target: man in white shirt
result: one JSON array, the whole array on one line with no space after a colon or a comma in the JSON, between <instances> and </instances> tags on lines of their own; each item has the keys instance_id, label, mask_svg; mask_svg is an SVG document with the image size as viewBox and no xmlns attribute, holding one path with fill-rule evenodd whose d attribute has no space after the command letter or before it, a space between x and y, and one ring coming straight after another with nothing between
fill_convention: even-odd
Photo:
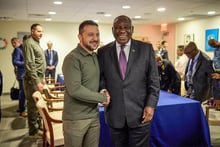
<instances>
[{"instance_id":1,"label":"man in white shirt","mask_svg":"<svg viewBox=\"0 0 220 147\"><path fill-rule=\"evenodd\" d=\"M176 61L174 66L175 66L176 71L180 74L181 80L184 80L185 76L185 70L188 62L188 58L184 53L184 47L183 45L179 45L177 48L177 54L178 58L177 61Z\"/></svg>"}]
</instances>

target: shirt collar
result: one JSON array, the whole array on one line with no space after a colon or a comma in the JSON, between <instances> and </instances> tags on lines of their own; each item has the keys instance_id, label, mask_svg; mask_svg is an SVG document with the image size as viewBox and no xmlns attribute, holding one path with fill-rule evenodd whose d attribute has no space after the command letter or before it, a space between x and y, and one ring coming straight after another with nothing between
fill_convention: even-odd
<instances>
[{"instance_id":1,"label":"shirt collar","mask_svg":"<svg viewBox=\"0 0 220 147\"><path fill-rule=\"evenodd\" d=\"M126 47L129 46L130 46L131 42L131 38L125 45ZM121 43L120 45L116 40L116 47L119 48L121 47Z\"/></svg>"},{"instance_id":2,"label":"shirt collar","mask_svg":"<svg viewBox=\"0 0 220 147\"><path fill-rule=\"evenodd\" d=\"M84 51L86 50L82 48L80 44L79 43L77 47L79 51L83 56L93 55L92 56L96 53L94 52L91 54L90 54L86 51Z\"/></svg>"},{"instance_id":3,"label":"shirt collar","mask_svg":"<svg viewBox=\"0 0 220 147\"><path fill-rule=\"evenodd\" d=\"M199 51L194 58L194 61L197 61L199 57L200 53L200 51Z\"/></svg>"}]
</instances>

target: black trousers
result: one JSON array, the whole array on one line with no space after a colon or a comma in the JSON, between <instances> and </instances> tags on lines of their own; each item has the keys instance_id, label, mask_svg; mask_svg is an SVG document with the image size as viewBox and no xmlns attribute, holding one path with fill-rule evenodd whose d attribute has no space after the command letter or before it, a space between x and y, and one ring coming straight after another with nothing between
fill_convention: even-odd
<instances>
[{"instance_id":1,"label":"black trousers","mask_svg":"<svg viewBox=\"0 0 220 147\"><path fill-rule=\"evenodd\" d=\"M146 123L141 125L141 126L134 128L130 128L127 126L122 127L124 128L110 128L110 131L113 144L114 147L149 147L150 145L150 129L151 123L149 122Z\"/></svg>"}]
</instances>

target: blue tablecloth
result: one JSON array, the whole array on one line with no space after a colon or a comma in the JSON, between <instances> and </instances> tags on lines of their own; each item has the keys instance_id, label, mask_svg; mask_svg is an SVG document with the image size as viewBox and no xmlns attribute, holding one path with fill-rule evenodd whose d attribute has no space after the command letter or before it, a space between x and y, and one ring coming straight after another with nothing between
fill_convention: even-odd
<instances>
[{"instance_id":1,"label":"blue tablecloth","mask_svg":"<svg viewBox=\"0 0 220 147\"><path fill-rule=\"evenodd\" d=\"M150 143L152 147L159 147L157 146L166 147L178 147L182 146L186 147L190 146L203 147L203 146L207 147L211 146L210 137L210 133L208 124L201 106L199 102L186 98L181 97L173 94L171 94L161 91L157 109L156 110L153 119L151 127L151 141ZM111 147L112 145L108 127L105 122L104 115L104 108L100 106L100 119L101 127L100 138L100 142L99 147Z\"/></svg>"}]
</instances>

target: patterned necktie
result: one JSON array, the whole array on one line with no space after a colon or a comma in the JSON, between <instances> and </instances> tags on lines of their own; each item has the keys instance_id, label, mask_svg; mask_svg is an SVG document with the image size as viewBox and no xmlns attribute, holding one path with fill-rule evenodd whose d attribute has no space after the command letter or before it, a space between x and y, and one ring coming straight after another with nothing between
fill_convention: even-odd
<instances>
[{"instance_id":1,"label":"patterned necktie","mask_svg":"<svg viewBox=\"0 0 220 147\"><path fill-rule=\"evenodd\" d=\"M119 56L119 60L120 68L123 81L125 79L125 75L127 66L127 63L126 56L124 51L125 45L122 45L121 48Z\"/></svg>"},{"instance_id":2,"label":"patterned necktie","mask_svg":"<svg viewBox=\"0 0 220 147\"><path fill-rule=\"evenodd\" d=\"M194 60L194 58L192 58L191 60L190 69L189 67L189 72L193 73Z\"/></svg>"},{"instance_id":3,"label":"patterned necktie","mask_svg":"<svg viewBox=\"0 0 220 147\"><path fill-rule=\"evenodd\" d=\"M52 53L50 52L53 52L49 50L48 52L49 64L52 65Z\"/></svg>"}]
</instances>

